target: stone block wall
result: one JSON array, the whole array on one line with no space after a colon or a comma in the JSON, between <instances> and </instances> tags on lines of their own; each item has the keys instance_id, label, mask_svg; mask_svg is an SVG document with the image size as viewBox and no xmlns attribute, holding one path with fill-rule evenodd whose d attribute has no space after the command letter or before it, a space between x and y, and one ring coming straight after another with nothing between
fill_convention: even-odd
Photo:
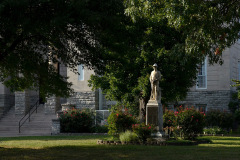
<instances>
[{"instance_id":1,"label":"stone block wall","mask_svg":"<svg viewBox=\"0 0 240 160\"><path fill-rule=\"evenodd\" d=\"M15 114L19 115L24 114L25 114L29 111L30 105L30 96L28 91L23 91L25 92L15 92Z\"/></svg>"},{"instance_id":2,"label":"stone block wall","mask_svg":"<svg viewBox=\"0 0 240 160\"><path fill-rule=\"evenodd\" d=\"M60 98L53 96L48 98L47 97L47 101L44 106L45 108L45 114L54 114L58 111L56 110L60 110Z\"/></svg>"},{"instance_id":3,"label":"stone block wall","mask_svg":"<svg viewBox=\"0 0 240 160\"><path fill-rule=\"evenodd\" d=\"M52 119L52 134L55 135L60 133L60 120L58 119Z\"/></svg>"},{"instance_id":4,"label":"stone block wall","mask_svg":"<svg viewBox=\"0 0 240 160\"><path fill-rule=\"evenodd\" d=\"M228 103L230 102L231 98L232 91L228 90L224 90L220 91L198 91L188 92L186 99L177 103L182 104L192 107L190 106L206 105L206 109L209 110L213 109L220 110L228 110Z\"/></svg>"},{"instance_id":5,"label":"stone block wall","mask_svg":"<svg viewBox=\"0 0 240 160\"><path fill-rule=\"evenodd\" d=\"M95 91L87 91L85 92L75 92L71 97L67 99L67 103L76 105L76 108L81 109L81 108L85 108L96 109L97 104L98 102L98 98L97 98L98 96Z\"/></svg>"}]
</instances>

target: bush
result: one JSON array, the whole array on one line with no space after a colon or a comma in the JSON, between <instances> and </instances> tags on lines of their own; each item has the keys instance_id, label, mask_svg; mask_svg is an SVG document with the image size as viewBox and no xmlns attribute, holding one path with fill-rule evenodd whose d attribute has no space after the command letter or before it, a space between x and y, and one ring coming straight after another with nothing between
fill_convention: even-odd
<instances>
[{"instance_id":1,"label":"bush","mask_svg":"<svg viewBox=\"0 0 240 160\"><path fill-rule=\"evenodd\" d=\"M144 142L145 140L146 142L147 138L150 138L151 137L151 133L152 133L154 128L153 126L149 124L150 125L146 125L143 123L139 124L133 124L132 127L133 132L137 134L139 138L139 140Z\"/></svg>"},{"instance_id":2,"label":"bush","mask_svg":"<svg viewBox=\"0 0 240 160\"><path fill-rule=\"evenodd\" d=\"M75 108L65 111L64 112L60 117L61 132L68 132L77 133L81 133L86 132L84 133L91 132L91 131L93 124L93 114L90 110L86 109L84 110L74 109Z\"/></svg>"},{"instance_id":3,"label":"bush","mask_svg":"<svg viewBox=\"0 0 240 160\"><path fill-rule=\"evenodd\" d=\"M100 126L102 125L97 125L93 127L92 132L97 133L107 133L108 131L108 127L109 126L105 125Z\"/></svg>"},{"instance_id":4,"label":"bush","mask_svg":"<svg viewBox=\"0 0 240 160\"><path fill-rule=\"evenodd\" d=\"M208 127L218 126L219 127L223 129L225 129L229 130L232 126L233 122L233 117L231 113L219 111L220 110L210 110L212 111L208 111L206 115L206 123Z\"/></svg>"},{"instance_id":5,"label":"bush","mask_svg":"<svg viewBox=\"0 0 240 160\"><path fill-rule=\"evenodd\" d=\"M214 134L212 135L218 134L222 134L226 133L226 131L217 126L213 126L215 127L208 128L204 128L203 132L204 130L204 134Z\"/></svg>"},{"instance_id":6,"label":"bush","mask_svg":"<svg viewBox=\"0 0 240 160\"><path fill-rule=\"evenodd\" d=\"M120 133L119 138L121 142L133 142L138 141L138 135L135 133L131 131L127 130L126 132Z\"/></svg>"},{"instance_id":7,"label":"bush","mask_svg":"<svg viewBox=\"0 0 240 160\"><path fill-rule=\"evenodd\" d=\"M203 129L205 125L205 121L204 118L205 116L203 112L196 111L194 108L187 108L183 110L183 109L179 110L179 113L176 114L178 123L181 128L183 135L185 139L192 139L198 134L203 133Z\"/></svg>"},{"instance_id":8,"label":"bush","mask_svg":"<svg viewBox=\"0 0 240 160\"><path fill-rule=\"evenodd\" d=\"M196 111L194 108L189 108L183 109L181 105L178 109L179 110L174 112L172 111L166 111L163 117L164 119L164 125L165 129L168 129L168 133L171 134L173 134L176 139L179 135L181 138L182 136L186 139L193 139L197 133L198 134L199 134L203 132L203 129L205 125L204 115L205 116L203 112Z\"/></svg>"},{"instance_id":9,"label":"bush","mask_svg":"<svg viewBox=\"0 0 240 160\"><path fill-rule=\"evenodd\" d=\"M237 123L240 124L240 110L236 110L234 114L234 118Z\"/></svg>"},{"instance_id":10,"label":"bush","mask_svg":"<svg viewBox=\"0 0 240 160\"><path fill-rule=\"evenodd\" d=\"M137 121L135 117L131 114L129 112L127 108L119 107L115 110L111 111L111 113L108 118L108 133L109 135L118 136L119 134L119 133L127 131L132 129L132 125L136 123Z\"/></svg>"},{"instance_id":11,"label":"bush","mask_svg":"<svg viewBox=\"0 0 240 160\"><path fill-rule=\"evenodd\" d=\"M174 115L174 112L170 110L166 110L163 116L163 127L165 128L172 127L177 125L177 120L175 115L177 113L179 112L175 112L175 113Z\"/></svg>"}]
</instances>

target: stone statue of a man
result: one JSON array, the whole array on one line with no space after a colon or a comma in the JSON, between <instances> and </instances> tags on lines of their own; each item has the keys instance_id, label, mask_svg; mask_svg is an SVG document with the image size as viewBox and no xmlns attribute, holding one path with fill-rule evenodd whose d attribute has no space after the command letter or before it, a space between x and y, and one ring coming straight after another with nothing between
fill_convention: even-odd
<instances>
[{"instance_id":1,"label":"stone statue of a man","mask_svg":"<svg viewBox=\"0 0 240 160\"><path fill-rule=\"evenodd\" d=\"M150 77L151 89L151 95L150 100L154 100L159 101L161 100L161 93L159 85L159 82L161 78L161 74L160 71L157 70L157 66L156 62L153 66L153 70L154 69L151 73Z\"/></svg>"}]
</instances>

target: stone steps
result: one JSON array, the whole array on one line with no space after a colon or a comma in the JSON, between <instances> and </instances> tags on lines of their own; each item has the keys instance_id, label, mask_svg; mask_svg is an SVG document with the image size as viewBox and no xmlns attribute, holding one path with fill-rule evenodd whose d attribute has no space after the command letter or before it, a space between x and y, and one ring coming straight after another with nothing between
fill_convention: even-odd
<instances>
[{"instance_id":1,"label":"stone steps","mask_svg":"<svg viewBox=\"0 0 240 160\"><path fill-rule=\"evenodd\" d=\"M36 136L47 135L51 135L52 118L53 119L57 118L55 114L47 114L47 116L44 112L44 107L42 104L38 109L37 114L35 113L32 114L30 118L30 123L28 120L22 125L21 129L21 133L19 133L19 120L24 116L16 115L15 114L15 109L13 106L9 111L8 113L4 115L2 119L0 121L0 137L7 137L26 136Z\"/></svg>"}]
</instances>

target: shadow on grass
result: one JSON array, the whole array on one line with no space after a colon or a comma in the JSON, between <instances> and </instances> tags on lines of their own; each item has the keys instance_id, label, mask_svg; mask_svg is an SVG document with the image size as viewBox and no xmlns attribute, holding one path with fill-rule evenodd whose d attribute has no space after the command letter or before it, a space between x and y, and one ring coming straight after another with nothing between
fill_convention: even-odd
<instances>
[{"instance_id":1,"label":"shadow on grass","mask_svg":"<svg viewBox=\"0 0 240 160\"><path fill-rule=\"evenodd\" d=\"M169 160L183 159L185 160L192 159L196 160L209 159L214 160L225 159L238 160L240 155L239 151L240 147L234 147L236 148L228 147L217 147L195 146L139 146L127 145L123 146L121 145L117 146L111 145L95 145L93 146L71 146L51 147L40 149L35 149L11 148L0 148L0 154L1 160L7 159L8 160L42 160L49 159L53 160L80 159L96 159L100 160L117 159L139 159L137 160L146 159L150 159L152 160L157 159L161 159L165 158Z\"/></svg>"},{"instance_id":2,"label":"shadow on grass","mask_svg":"<svg viewBox=\"0 0 240 160\"><path fill-rule=\"evenodd\" d=\"M4 138L0 138L0 141L6 141L8 144L2 147L0 142L0 159L2 160L6 159L7 160L47 160L59 160L74 159L78 160L93 159L101 160L116 159L136 159L140 160L145 159L166 159L171 160L182 159L186 160L190 159L195 160L209 159L214 160L229 159L234 160L238 160L240 156L240 138L216 137L211 137L214 143L205 145L191 146L152 146L130 145L97 145L95 142L96 139L101 139L109 136L90 135L92 136L56 136L34 137L26 137ZM61 142L52 144L53 146L42 147L35 149L32 147L28 147L23 148L21 144L29 142L23 142L29 140L43 141L54 140L69 140L67 146ZM12 141L20 141L20 148L15 146L17 142L10 142ZM48 142L40 142L47 145L49 145ZM39 144L36 145L40 146Z\"/></svg>"},{"instance_id":3,"label":"shadow on grass","mask_svg":"<svg viewBox=\"0 0 240 160\"><path fill-rule=\"evenodd\" d=\"M95 139L108 138L112 136L104 135L83 135L81 136L34 136L18 137L0 137L0 142L3 141L13 141L20 140L18 141L25 140L46 140L44 141L51 140L86 140Z\"/></svg>"}]
</instances>

